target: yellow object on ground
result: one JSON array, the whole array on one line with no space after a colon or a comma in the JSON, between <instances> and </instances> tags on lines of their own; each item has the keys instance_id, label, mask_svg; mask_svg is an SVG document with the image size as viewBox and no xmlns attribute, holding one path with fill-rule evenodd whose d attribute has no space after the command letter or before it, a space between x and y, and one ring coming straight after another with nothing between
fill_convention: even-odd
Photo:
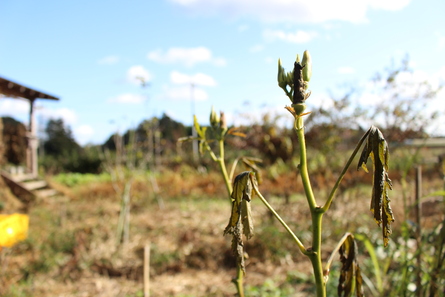
<instances>
[{"instance_id":1,"label":"yellow object on ground","mask_svg":"<svg viewBox=\"0 0 445 297\"><path fill-rule=\"evenodd\" d=\"M11 247L18 242L23 240L27 238L28 229L29 223L29 216L24 214L19 214L15 214L7 215L0 215L0 247Z\"/></svg>"}]
</instances>

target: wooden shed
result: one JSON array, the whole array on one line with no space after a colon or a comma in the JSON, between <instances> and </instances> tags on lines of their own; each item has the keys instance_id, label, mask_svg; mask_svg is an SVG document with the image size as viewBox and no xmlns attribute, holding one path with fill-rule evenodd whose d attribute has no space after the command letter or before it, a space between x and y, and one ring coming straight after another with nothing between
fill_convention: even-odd
<instances>
[{"instance_id":1,"label":"wooden shed","mask_svg":"<svg viewBox=\"0 0 445 297\"><path fill-rule=\"evenodd\" d=\"M28 172L34 176L37 176L38 172L38 162L37 158L38 140L36 130L34 110L35 112L35 101L39 99L50 100L59 100L59 98L26 86L0 76L0 101L2 96L10 98L21 98L29 101L30 106L29 113L29 123L27 129L27 142L26 165Z\"/></svg>"}]
</instances>

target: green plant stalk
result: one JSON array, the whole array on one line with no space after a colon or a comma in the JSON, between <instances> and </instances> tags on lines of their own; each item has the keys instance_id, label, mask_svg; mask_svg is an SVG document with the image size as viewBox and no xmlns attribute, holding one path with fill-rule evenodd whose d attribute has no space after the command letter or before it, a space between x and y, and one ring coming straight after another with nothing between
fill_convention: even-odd
<instances>
[{"instance_id":1,"label":"green plant stalk","mask_svg":"<svg viewBox=\"0 0 445 297\"><path fill-rule=\"evenodd\" d=\"M226 167L224 159L224 139L219 139L219 153L220 155L218 159L210 149L211 158L219 164L220 170L224 180L230 201L231 204L232 202L231 194L233 190L231 182ZM237 263L237 273L236 278L232 280L236 287L237 292L239 297L244 297L244 292L243 281L244 273L240 266Z\"/></svg>"},{"instance_id":2,"label":"green plant stalk","mask_svg":"<svg viewBox=\"0 0 445 297\"><path fill-rule=\"evenodd\" d=\"M309 177L307 165L307 159L304 129L304 122L302 116L297 116L295 119L294 127L299 140L300 152L300 163L299 168L306 197L310 208L312 220L312 230L313 236L311 248L307 249L307 255L311 261L313 268L317 294L318 297L326 297L326 283L324 278L321 257L321 242L322 220L324 210L317 205L313 192Z\"/></svg>"},{"instance_id":3,"label":"green plant stalk","mask_svg":"<svg viewBox=\"0 0 445 297\"><path fill-rule=\"evenodd\" d=\"M367 138L369 134L369 129L362 137L354 150L346 164L332 189L330 194L325 204L322 208L324 213L325 212L329 209L334 198L336 192L342 180L351 164L359 150L363 143Z\"/></svg>"},{"instance_id":4,"label":"green plant stalk","mask_svg":"<svg viewBox=\"0 0 445 297\"><path fill-rule=\"evenodd\" d=\"M229 176L226 167L225 163L224 144L224 140L222 139L220 140L219 141L219 146L220 156L217 161L219 165L221 172L222 176L223 176L226 187L230 201L231 203L232 201L231 194L233 190L230 177Z\"/></svg>"},{"instance_id":5,"label":"green plant stalk","mask_svg":"<svg viewBox=\"0 0 445 297\"><path fill-rule=\"evenodd\" d=\"M279 215L267 201L262 195L259 191L256 185L255 185L253 181L252 180L252 184L254 184L253 188L256 194L260 199L272 213L276 218L288 232L292 237L295 241L299 248L302 253L306 255L310 255L309 254L303 244L290 228Z\"/></svg>"}]
</instances>

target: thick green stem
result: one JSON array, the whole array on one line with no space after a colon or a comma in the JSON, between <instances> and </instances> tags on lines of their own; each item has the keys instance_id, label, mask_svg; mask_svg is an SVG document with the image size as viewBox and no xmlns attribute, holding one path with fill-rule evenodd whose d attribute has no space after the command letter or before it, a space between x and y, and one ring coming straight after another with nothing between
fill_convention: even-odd
<instances>
[{"instance_id":1,"label":"thick green stem","mask_svg":"<svg viewBox=\"0 0 445 297\"><path fill-rule=\"evenodd\" d=\"M233 190L232 187L231 181L227 172L227 171L224 158L224 140L219 140L219 147L220 155L217 159L216 161L218 162L220 169L222 175L225 183L228 194L231 203L232 201L231 194Z\"/></svg>"},{"instance_id":2,"label":"thick green stem","mask_svg":"<svg viewBox=\"0 0 445 297\"><path fill-rule=\"evenodd\" d=\"M316 283L317 297L326 297L326 283L323 274L323 270L321 258L321 241L322 219L323 213L311 210L312 219L313 241L313 245L311 250L307 250L311 252L308 256L310 259L313 267L315 282Z\"/></svg>"},{"instance_id":3,"label":"thick green stem","mask_svg":"<svg viewBox=\"0 0 445 297\"><path fill-rule=\"evenodd\" d=\"M227 171L224 159L224 140L222 139L220 140L219 141L219 151L220 155L218 159L213 153L212 159L213 159L218 162L220 169L222 175L224 180L230 201L232 204L232 200L231 195L233 190L232 187L231 181L227 172ZM243 279L244 273L240 265L237 265L237 273L236 278L231 281L235 284L238 295L238 297L244 297Z\"/></svg>"},{"instance_id":4,"label":"thick green stem","mask_svg":"<svg viewBox=\"0 0 445 297\"><path fill-rule=\"evenodd\" d=\"M295 121L295 128L299 140L300 152L300 163L299 167L302 180L307 200L312 211L317 207L310 181L307 166L307 161L306 148L304 132L304 125L302 117L297 117Z\"/></svg>"},{"instance_id":5,"label":"thick green stem","mask_svg":"<svg viewBox=\"0 0 445 297\"><path fill-rule=\"evenodd\" d=\"M307 159L304 129L304 123L302 115L295 118L295 129L299 140L300 152L300 173L306 196L311 211L312 223L312 230L313 236L312 243L312 247L307 249L308 254L306 255L310 258L313 268L315 281L316 285L317 297L326 297L326 283L324 278L321 257L321 242L322 218L324 213L323 209L318 206L315 199L309 177L307 165Z\"/></svg>"}]
</instances>

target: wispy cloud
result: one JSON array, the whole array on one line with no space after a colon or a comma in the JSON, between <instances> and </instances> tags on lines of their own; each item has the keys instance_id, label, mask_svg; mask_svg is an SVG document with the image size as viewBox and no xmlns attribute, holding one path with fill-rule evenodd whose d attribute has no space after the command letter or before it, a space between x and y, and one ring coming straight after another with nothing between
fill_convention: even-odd
<instances>
[{"instance_id":1,"label":"wispy cloud","mask_svg":"<svg viewBox=\"0 0 445 297\"><path fill-rule=\"evenodd\" d=\"M173 71L170 75L171 82L175 84L191 84L203 86L216 86L216 81L210 76L202 73L198 73L194 75L190 75L179 73L181 72Z\"/></svg>"},{"instance_id":2,"label":"wispy cloud","mask_svg":"<svg viewBox=\"0 0 445 297\"><path fill-rule=\"evenodd\" d=\"M209 97L207 93L204 89L198 87L194 87L192 88L189 86L176 86L172 87L170 86L165 86L164 88L162 97L166 99L175 100L187 100L204 101L208 100Z\"/></svg>"},{"instance_id":3,"label":"wispy cloud","mask_svg":"<svg viewBox=\"0 0 445 297\"><path fill-rule=\"evenodd\" d=\"M127 81L134 84L140 85L141 83L145 83L151 80L152 79L152 75L143 66L139 65L137 65L130 67L127 71Z\"/></svg>"},{"instance_id":4,"label":"wispy cloud","mask_svg":"<svg viewBox=\"0 0 445 297\"><path fill-rule=\"evenodd\" d=\"M207 47L184 48L175 47L169 49L165 52L159 49L152 51L147 54L147 58L150 60L161 63L177 63L182 64L189 67L193 66L198 63L206 62L211 63L217 66L226 66L226 59L219 57L214 57L211 51Z\"/></svg>"},{"instance_id":5,"label":"wispy cloud","mask_svg":"<svg viewBox=\"0 0 445 297\"><path fill-rule=\"evenodd\" d=\"M172 2L195 14L207 15L211 14L216 15L221 14L225 17L251 17L268 22L314 23L319 23L333 20L337 20L357 23L366 21L367 13L371 10L384 10L393 11L402 9L410 3L410 0L342 0L334 1L314 0L312 1L302 0L214 0L210 1L206 0L169 0Z\"/></svg>"},{"instance_id":6,"label":"wispy cloud","mask_svg":"<svg viewBox=\"0 0 445 297\"><path fill-rule=\"evenodd\" d=\"M73 109L65 108L59 108L53 109L47 108L38 109L38 114L39 115L46 119L61 119L63 120L65 124L70 125L77 123L77 115Z\"/></svg>"},{"instance_id":7,"label":"wispy cloud","mask_svg":"<svg viewBox=\"0 0 445 297\"><path fill-rule=\"evenodd\" d=\"M75 138L80 145L84 145L91 141L91 139L94 134L94 129L89 125L80 125L74 129L74 132Z\"/></svg>"},{"instance_id":8,"label":"wispy cloud","mask_svg":"<svg viewBox=\"0 0 445 297\"><path fill-rule=\"evenodd\" d=\"M125 93L109 99L108 102L113 103L117 103L134 104L138 104L143 103L146 99L146 97L142 95L138 94L129 93Z\"/></svg>"},{"instance_id":9,"label":"wispy cloud","mask_svg":"<svg viewBox=\"0 0 445 297\"><path fill-rule=\"evenodd\" d=\"M0 115L3 116L12 116L16 114L28 114L29 112L30 105L28 100L15 99L5 98L0 94Z\"/></svg>"},{"instance_id":10,"label":"wispy cloud","mask_svg":"<svg viewBox=\"0 0 445 297\"><path fill-rule=\"evenodd\" d=\"M103 65L112 65L118 63L120 59L117 55L108 55L110 56L106 56L98 60L97 63Z\"/></svg>"},{"instance_id":11,"label":"wispy cloud","mask_svg":"<svg viewBox=\"0 0 445 297\"><path fill-rule=\"evenodd\" d=\"M355 73L355 69L352 67L346 66L342 66L344 67L339 67L337 70L339 74L351 74Z\"/></svg>"},{"instance_id":12,"label":"wispy cloud","mask_svg":"<svg viewBox=\"0 0 445 297\"><path fill-rule=\"evenodd\" d=\"M307 43L317 36L317 32L311 32L300 30L295 31L297 32L285 32L281 30L268 30L270 29L263 31L263 37L264 37L266 41L271 41L280 40L292 43Z\"/></svg>"}]
</instances>

